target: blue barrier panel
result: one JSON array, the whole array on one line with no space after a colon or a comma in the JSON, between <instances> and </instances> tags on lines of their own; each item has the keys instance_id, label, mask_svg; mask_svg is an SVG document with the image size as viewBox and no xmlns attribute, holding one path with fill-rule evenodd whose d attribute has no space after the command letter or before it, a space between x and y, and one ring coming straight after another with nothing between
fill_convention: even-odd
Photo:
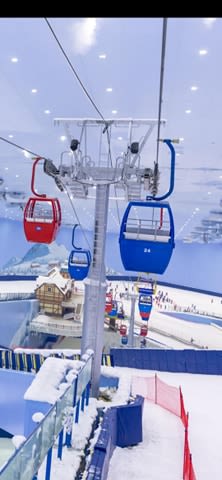
<instances>
[{"instance_id":1,"label":"blue barrier panel","mask_svg":"<svg viewBox=\"0 0 222 480\"><path fill-rule=\"evenodd\" d=\"M116 428L117 422L116 415L116 407L112 407L105 412L101 427L101 430L97 441L95 445L94 450L87 477L88 480L106 480L109 466L109 462L116 444Z\"/></svg>"},{"instance_id":2,"label":"blue barrier panel","mask_svg":"<svg viewBox=\"0 0 222 480\"><path fill-rule=\"evenodd\" d=\"M5 353L5 367L6 369L10 369L11 368L11 364L10 360L11 358L10 353L12 353L8 350L7 350L3 353Z\"/></svg>"},{"instance_id":3,"label":"blue barrier panel","mask_svg":"<svg viewBox=\"0 0 222 480\"><path fill-rule=\"evenodd\" d=\"M108 376L101 374L99 384L100 387L111 387L118 388L119 383L119 379L118 377L114 377Z\"/></svg>"},{"instance_id":4,"label":"blue barrier panel","mask_svg":"<svg viewBox=\"0 0 222 480\"><path fill-rule=\"evenodd\" d=\"M140 396L137 396L135 402L127 405L121 406L116 407L117 411L117 438L116 442L117 446L124 447L137 444L142 441L143 437L142 432L142 414L144 398Z\"/></svg>"},{"instance_id":5,"label":"blue barrier panel","mask_svg":"<svg viewBox=\"0 0 222 480\"><path fill-rule=\"evenodd\" d=\"M206 357L207 352L205 351L195 351L196 355L195 356L196 363L195 368L195 373L206 374L208 373L208 368L207 355Z\"/></svg>"},{"instance_id":6,"label":"blue barrier panel","mask_svg":"<svg viewBox=\"0 0 222 480\"><path fill-rule=\"evenodd\" d=\"M189 349L191 350L183 350L185 360L186 370L187 373L196 373L196 352L197 351Z\"/></svg>"},{"instance_id":7,"label":"blue barrier panel","mask_svg":"<svg viewBox=\"0 0 222 480\"><path fill-rule=\"evenodd\" d=\"M26 354L27 367L27 371L30 372L31 372L33 368L32 363L32 359L31 354Z\"/></svg>"},{"instance_id":8,"label":"blue barrier panel","mask_svg":"<svg viewBox=\"0 0 222 480\"><path fill-rule=\"evenodd\" d=\"M166 370L170 372L185 372L186 370L186 364L184 355L183 350L167 350L166 353Z\"/></svg>"},{"instance_id":9,"label":"blue barrier panel","mask_svg":"<svg viewBox=\"0 0 222 480\"><path fill-rule=\"evenodd\" d=\"M113 360L114 366L118 366L143 369L161 371L184 372L189 373L212 374L222 375L222 352L217 350L216 351L204 350L194 350L190 349L180 350L130 349L124 349L112 348L111 353Z\"/></svg>"},{"instance_id":10,"label":"blue barrier panel","mask_svg":"<svg viewBox=\"0 0 222 480\"><path fill-rule=\"evenodd\" d=\"M209 357L209 364L208 369L209 367L208 373L221 375L222 373L222 352L220 351L208 351Z\"/></svg>"}]
</instances>

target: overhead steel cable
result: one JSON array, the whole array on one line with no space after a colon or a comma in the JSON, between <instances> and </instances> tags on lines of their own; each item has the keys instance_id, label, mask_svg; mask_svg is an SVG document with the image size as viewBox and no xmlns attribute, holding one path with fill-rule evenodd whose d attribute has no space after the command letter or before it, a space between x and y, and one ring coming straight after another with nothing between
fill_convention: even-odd
<instances>
[{"instance_id":1,"label":"overhead steel cable","mask_svg":"<svg viewBox=\"0 0 222 480\"><path fill-rule=\"evenodd\" d=\"M0 136L0 140L5 141L5 142L10 144L23 151L25 151L29 153L35 157L42 157L40 158L44 160L48 160L47 158L43 156L25 148L19 145ZM71 204L73 210L75 214L77 220L79 224L82 231L82 233L89 247L90 248L91 248L89 244L88 240L84 233L84 231L81 225L81 223L79 219L71 198L67 189L64 183L61 181L62 184L64 188L65 193L66 192Z\"/></svg>"},{"instance_id":2,"label":"overhead steel cable","mask_svg":"<svg viewBox=\"0 0 222 480\"><path fill-rule=\"evenodd\" d=\"M84 85L76 71L69 58L61 44L50 23L46 17L43 18L46 22L58 45L66 59L71 69L78 81L85 94L86 94L91 103L103 121L104 121L105 125L103 132L103 133L107 133L108 151L108 156L111 166L112 167L113 167L111 150L111 136L109 130L109 124L105 119L103 115L99 109L98 108L91 96ZM116 199L117 205L117 214L120 225L120 217L119 212L118 199ZM116 188L115 190L115 197L116 195Z\"/></svg>"},{"instance_id":3,"label":"overhead steel cable","mask_svg":"<svg viewBox=\"0 0 222 480\"><path fill-rule=\"evenodd\" d=\"M44 19L46 22L59 47L67 61L72 71L79 83L84 92L95 109L101 118L104 122L106 125L106 121L104 117L97 106L89 93L81 80L75 69L72 64L70 60L53 29L50 23L46 17L44 17Z\"/></svg>"},{"instance_id":4,"label":"overhead steel cable","mask_svg":"<svg viewBox=\"0 0 222 480\"><path fill-rule=\"evenodd\" d=\"M45 160L47 160L47 158L30 150L19 145L14 142L10 141L7 139L1 136L0 135L0 140L1 140L21 150L24 152L28 152L29 153L35 157L40 157Z\"/></svg>"},{"instance_id":5,"label":"overhead steel cable","mask_svg":"<svg viewBox=\"0 0 222 480\"><path fill-rule=\"evenodd\" d=\"M161 117L162 103L163 87L164 73L165 55L166 45L167 25L167 18L163 18L162 37L161 57L160 76L159 98L158 113L158 121L157 142L157 146L156 159L155 164L158 165L159 155L159 145L160 135Z\"/></svg>"}]
</instances>

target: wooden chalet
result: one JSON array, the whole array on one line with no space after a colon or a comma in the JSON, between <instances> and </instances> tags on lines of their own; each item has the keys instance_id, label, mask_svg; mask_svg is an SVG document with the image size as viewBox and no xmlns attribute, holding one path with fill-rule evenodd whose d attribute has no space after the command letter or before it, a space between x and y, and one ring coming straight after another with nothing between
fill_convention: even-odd
<instances>
[{"instance_id":1,"label":"wooden chalet","mask_svg":"<svg viewBox=\"0 0 222 480\"><path fill-rule=\"evenodd\" d=\"M60 274L64 277L62 278L71 279L68 269L68 264L66 265L67 264L62 264L60 268Z\"/></svg>"},{"instance_id":2,"label":"wooden chalet","mask_svg":"<svg viewBox=\"0 0 222 480\"><path fill-rule=\"evenodd\" d=\"M66 308L61 304L70 300L72 293L72 282L68 279L64 278L59 271L60 270L56 267L49 271L48 276L39 276L36 281L36 285L35 294L40 303L40 310L46 314L50 315L59 316L63 316L64 313L66 313Z\"/></svg>"}]
</instances>

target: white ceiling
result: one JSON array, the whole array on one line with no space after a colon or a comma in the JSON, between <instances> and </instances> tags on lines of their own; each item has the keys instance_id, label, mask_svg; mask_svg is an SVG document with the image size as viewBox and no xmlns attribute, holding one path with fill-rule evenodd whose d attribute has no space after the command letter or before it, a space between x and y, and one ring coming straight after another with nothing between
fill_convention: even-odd
<instances>
[{"instance_id":1,"label":"white ceiling","mask_svg":"<svg viewBox=\"0 0 222 480\"><path fill-rule=\"evenodd\" d=\"M187 239L191 237L205 239L210 211L215 209L213 225L219 233L221 212L222 166L221 119L222 101L222 69L220 48L222 39L222 19L186 18L168 19L163 91L162 118L166 118L166 126L161 128L161 138L183 138L177 147L175 189L169 200L174 214L176 238ZM59 165L61 152L69 149L69 140L60 138L65 133L62 127L54 127L54 117L99 117L64 58L44 18L0 18L0 55L1 61L0 84L0 135L6 139L47 158L52 159L55 165ZM48 18L50 23L86 89L105 118L157 118L158 112L161 43L163 18ZM8 192L24 192L25 200L30 194L32 160L26 157L22 151L0 140L0 176L4 180L0 189L0 216L21 220L23 215L21 208L10 205ZM53 180L45 175L39 167L36 182L39 191L56 196L62 201L63 224L72 224L76 221L66 195L58 190ZM76 199L75 206L82 224L86 228L93 228L93 199L84 200ZM159 194L166 193L169 170L169 155L165 146L160 148L159 165L161 173ZM144 166L152 168L155 159L157 128L151 135L141 161ZM118 231L117 201L110 200L109 231ZM124 136L120 131L123 140L118 140L118 131L112 140L120 154L125 147ZM118 206L122 215L127 203L120 200ZM200 50L207 50L206 55L200 54ZM106 91L106 87L113 87L111 92ZM99 58L104 53L107 58Z\"/></svg>"}]
</instances>

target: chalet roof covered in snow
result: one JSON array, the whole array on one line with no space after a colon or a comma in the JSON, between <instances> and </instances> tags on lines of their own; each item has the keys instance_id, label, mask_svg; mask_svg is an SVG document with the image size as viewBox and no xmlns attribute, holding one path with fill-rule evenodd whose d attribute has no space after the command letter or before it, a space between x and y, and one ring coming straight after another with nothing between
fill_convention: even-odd
<instances>
[{"instance_id":1,"label":"chalet roof covered in snow","mask_svg":"<svg viewBox=\"0 0 222 480\"><path fill-rule=\"evenodd\" d=\"M54 267L48 274L48 276L39 276L36 280L36 288L40 287L44 284L51 284L56 285L63 294L65 294L70 288L71 290L71 280L63 277L60 273L58 268Z\"/></svg>"}]
</instances>

